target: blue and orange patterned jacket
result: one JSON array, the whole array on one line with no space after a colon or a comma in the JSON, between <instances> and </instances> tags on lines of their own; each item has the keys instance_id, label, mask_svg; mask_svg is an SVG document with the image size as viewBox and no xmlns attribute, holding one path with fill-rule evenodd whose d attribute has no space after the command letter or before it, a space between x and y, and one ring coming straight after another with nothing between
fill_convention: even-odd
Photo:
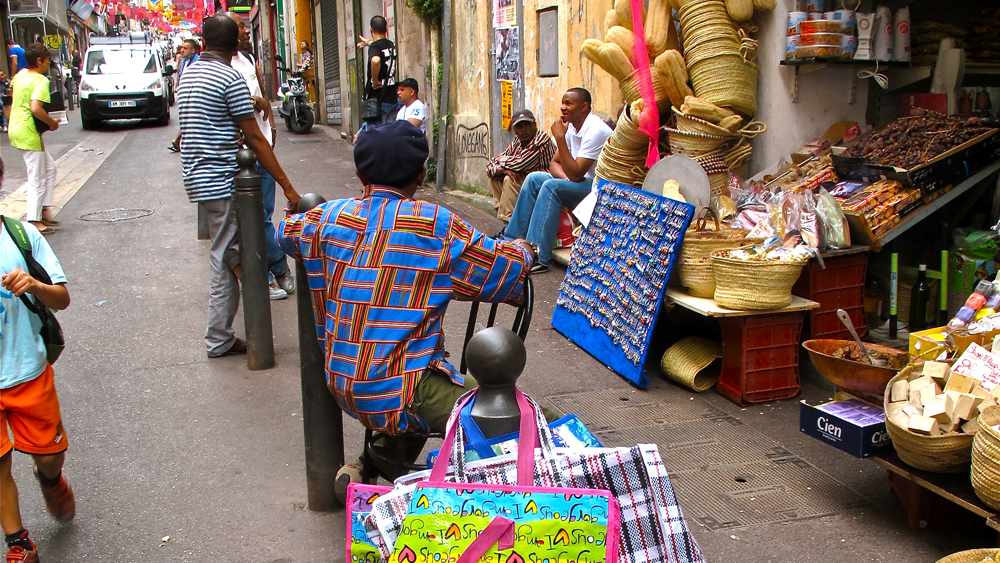
<instances>
[{"instance_id":1,"label":"blue and orange patterned jacket","mask_svg":"<svg viewBox=\"0 0 1000 563\"><path fill-rule=\"evenodd\" d=\"M408 410L421 377L430 367L443 373L460 386L465 380L446 360L441 322L451 299L519 303L523 293L522 283L530 263L530 257L520 245L487 237L441 206L410 199L396 190L375 186L367 198L334 200L306 212L286 218L279 227L278 243L287 254L303 261L308 274L320 344L325 353L327 385L343 409L369 428L394 434L427 430L425 422Z\"/></svg>"}]
</instances>

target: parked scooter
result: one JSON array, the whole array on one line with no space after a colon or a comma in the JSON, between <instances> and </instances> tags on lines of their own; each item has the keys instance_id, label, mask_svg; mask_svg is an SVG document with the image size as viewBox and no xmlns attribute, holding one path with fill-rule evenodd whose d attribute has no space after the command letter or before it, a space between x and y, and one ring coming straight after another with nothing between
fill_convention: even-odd
<instances>
[{"instance_id":1,"label":"parked scooter","mask_svg":"<svg viewBox=\"0 0 1000 563\"><path fill-rule=\"evenodd\" d=\"M314 114L312 109L309 105L306 84L302 74L306 69L301 69L294 71L282 66L277 66L278 69L289 74L288 78L280 86L277 94L280 101L279 114L284 118L286 125L289 130L298 134L304 134L309 132L314 124ZM279 63L284 62L280 56L275 56L275 60Z\"/></svg>"}]
</instances>

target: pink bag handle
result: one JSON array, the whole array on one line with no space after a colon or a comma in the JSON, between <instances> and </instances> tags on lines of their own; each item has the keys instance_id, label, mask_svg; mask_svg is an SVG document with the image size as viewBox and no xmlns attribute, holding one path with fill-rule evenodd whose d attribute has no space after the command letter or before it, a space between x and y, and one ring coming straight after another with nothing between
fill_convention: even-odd
<instances>
[{"instance_id":1,"label":"pink bag handle","mask_svg":"<svg viewBox=\"0 0 1000 563\"><path fill-rule=\"evenodd\" d=\"M644 106L643 112L637 119L638 129L649 137L648 152L646 163L647 168L652 168L655 163L659 161L658 145L659 137L659 114L652 82L649 64L649 56L645 39L644 24L642 20L643 0L631 0L632 19L634 32L633 57L637 65L639 87Z\"/></svg>"},{"instance_id":2,"label":"pink bag handle","mask_svg":"<svg viewBox=\"0 0 1000 563\"><path fill-rule=\"evenodd\" d=\"M456 563L476 563L496 544L500 550L510 549L514 547L515 536L514 521L502 517L496 516L469 546L458 559Z\"/></svg>"},{"instance_id":3,"label":"pink bag handle","mask_svg":"<svg viewBox=\"0 0 1000 563\"><path fill-rule=\"evenodd\" d=\"M539 444L538 431L534 409L525 396L519 389L515 389L515 394L520 413L517 484L521 486L533 486L534 474L534 450ZM433 482L444 482L457 430L460 423L457 416L453 416L449 421L446 434L428 481ZM465 405L475 397L477 390L466 397L456 408L455 412L460 412Z\"/></svg>"}]
</instances>

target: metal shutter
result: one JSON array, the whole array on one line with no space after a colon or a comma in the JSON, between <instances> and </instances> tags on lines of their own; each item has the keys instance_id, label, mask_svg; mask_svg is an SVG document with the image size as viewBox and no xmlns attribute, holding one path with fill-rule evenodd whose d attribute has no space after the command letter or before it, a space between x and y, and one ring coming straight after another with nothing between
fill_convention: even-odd
<instances>
[{"instance_id":1,"label":"metal shutter","mask_svg":"<svg viewBox=\"0 0 1000 563\"><path fill-rule=\"evenodd\" d=\"M341 88L339 63L340 45L338 35L337 1L333 0L321 0L321 19L325 85L325 97L327 121L327 125L337 125L342 124Z\"/></svg>"}]
</instances>

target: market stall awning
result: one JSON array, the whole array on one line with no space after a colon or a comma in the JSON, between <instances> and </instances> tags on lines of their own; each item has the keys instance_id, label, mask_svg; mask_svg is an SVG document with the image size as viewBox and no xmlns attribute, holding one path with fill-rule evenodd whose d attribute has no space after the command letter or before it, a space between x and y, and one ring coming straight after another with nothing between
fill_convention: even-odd
<instances>
[{"instance_id":1,"label":"market stall awning","mask_svg":"<svg viewBox=\"0 0 1000 563\"><path fill-rule=\"evenodd\" d=\"M64 0L8 0L9 12L11 20L33 32L43 32L48 35L69 33L69 25L66 5ZM36 26L33 22L37 22Z\"/></svg>"}]
</instances>

